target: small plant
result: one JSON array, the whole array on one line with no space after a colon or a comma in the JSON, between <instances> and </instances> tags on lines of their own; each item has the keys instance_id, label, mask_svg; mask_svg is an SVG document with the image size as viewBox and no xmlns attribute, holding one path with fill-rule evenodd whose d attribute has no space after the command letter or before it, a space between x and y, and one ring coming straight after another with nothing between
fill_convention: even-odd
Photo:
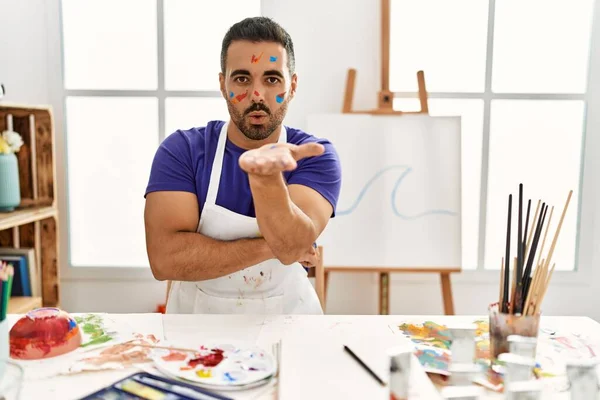
<instances>
[{"instance_id":1,"label":"small plant","mask_svg":"<svg viewBox=\"0 0 600 400\"><path fill-rule=\"evenodd\" d=\"M0 154L9 154L18 152L24 143L21 136L17 132L9 130L5 130L0 136Z\"/></svg>"}]
</instances>

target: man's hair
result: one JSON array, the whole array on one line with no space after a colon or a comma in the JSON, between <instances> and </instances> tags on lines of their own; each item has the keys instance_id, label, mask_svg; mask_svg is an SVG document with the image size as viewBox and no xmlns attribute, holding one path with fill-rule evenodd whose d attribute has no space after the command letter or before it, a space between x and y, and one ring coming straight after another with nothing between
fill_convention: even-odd
<instances>
[{"instance_id":1,"label":"man's hair","mask_svg":"<svg viewBox=\"0 0 600 400\"><path fill-rule=\"evenodd\" d=\"M295 69L295 58L293 44L291 37L282 27L269 17L257 17L247 18L231 26L225 35L222 43L221 56L221 69L225 74L228 49L232 42L238 40L245 40L253 42L275 42L281 44L285 49L287 53L287 67L292 75Z\"/></svg>"}]
</instances>

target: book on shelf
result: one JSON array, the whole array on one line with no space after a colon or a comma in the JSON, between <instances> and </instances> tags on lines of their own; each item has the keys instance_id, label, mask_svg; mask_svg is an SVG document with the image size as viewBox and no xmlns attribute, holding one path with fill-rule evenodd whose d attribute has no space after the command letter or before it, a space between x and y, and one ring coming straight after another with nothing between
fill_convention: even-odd
<instances>
[{"instance_id":1,"label":"book on shelf","mask_svg":"<svg viewBox=\"0 0 600 400\"><path fill-rule=\"evenodd\" d=\"M0 260L13 265L14 272L12 296L26 296L41 297L41 281L40 274L36 260L35 250L32 248L8 248L0 247Z\"/></svg>"}]
</instances>

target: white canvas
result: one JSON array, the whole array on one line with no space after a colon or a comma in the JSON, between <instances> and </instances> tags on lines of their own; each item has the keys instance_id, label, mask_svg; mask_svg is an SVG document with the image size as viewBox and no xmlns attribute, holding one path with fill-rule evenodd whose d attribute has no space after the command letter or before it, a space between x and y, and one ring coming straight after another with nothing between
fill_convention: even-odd
<instances>
[{"instance_id":1,"label":"white canvas","mask_svg":"<svg viewBox=\"0 0 600 400\"><path fill-rule=\"evenodd\" d=\"M424 115L380 116L353 114L309 115L307 131L315 136L326 138L333 143L340 157L342 170L342 186L336 214L318 240L318 244L324 246L324 262L326 266L387 267L457 267L461 265L461 166L460 117L433 117Z\"/></svg>"}]
</instances>

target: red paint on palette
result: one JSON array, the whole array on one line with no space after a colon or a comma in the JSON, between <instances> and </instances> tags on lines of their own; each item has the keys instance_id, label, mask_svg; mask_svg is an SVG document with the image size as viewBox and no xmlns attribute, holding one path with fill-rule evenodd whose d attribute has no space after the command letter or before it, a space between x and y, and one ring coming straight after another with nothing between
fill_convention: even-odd
<instances>
[{"instance_id":1,"label":"red paint on palette","mask_svg":"<svg viewBox=\"0 0 600 400\"><path fill-rule=\"evenodd\" d=\"M202 365L206 367L214 367L223 361L224 356L223 355L223 350L217 349L211 349L212 353L202 356L196 357L198 358L193 359L188 362L188 366L194 368L199 365Z\"/></svg>"},{"instance_id":2,"label":"red paint on palette","mask_svg":"<svg viewBox=\"0 0 600 400\"><path fill-rule=\"evenodd\" d=\"M188 357L184 354L176 351L169 351L171 352L167 355L162 357L163 360L168 361L182 361L186 359Z\"/></svg>"}]
</instances>

